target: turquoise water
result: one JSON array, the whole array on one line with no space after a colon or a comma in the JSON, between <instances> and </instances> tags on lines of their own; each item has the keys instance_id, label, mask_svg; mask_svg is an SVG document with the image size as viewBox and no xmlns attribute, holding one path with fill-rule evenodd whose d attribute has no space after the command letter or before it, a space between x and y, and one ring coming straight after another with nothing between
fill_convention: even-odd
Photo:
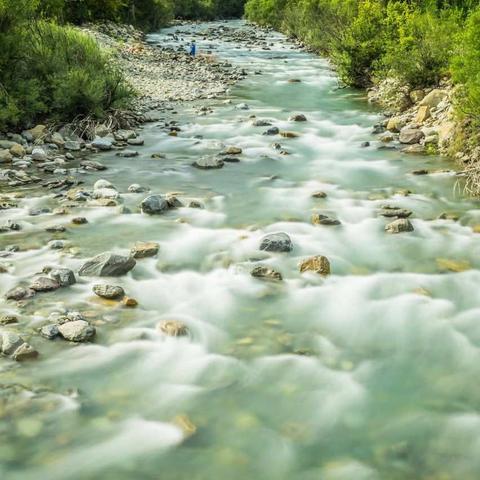
<instances>
[{"instance_id":1,"label":"turquoise water","mask_svg":"<svg viewBox=\"0 0 480 480\"><path fill-rule=\"evenodd\" d=\"M121 214L114 208L78 208L69 216L26 217L27 209L54 203L45 195L23 200L19 208L0 215L21 220L24 230L0 237L1 246L14 243L27 247L7 260L14 269L0 277L2 292L51 263L78 269L87 258L109 249L125 254L136 241L157 241L160 245L159 257L140 260L130 274L114 281L139 302L137 309L125 309L93 298L91 289L95 279L82 278L75 286L39 297L21 311L6 303L0 303L0 313L19 313L21 330L42 355L35 362L16 364L4 358L0 363L2 394L0 398L0 477L9 480L105 479L412 480L478 479L480 474L480 386L479 268L480 238L471 228L480 222L478 203L462 196L455 175L446 171L418 177L410 173L423 167L433 171L453 168L446 159L403 155L397 151L380 150L370 128L381 116L365 102L364 93L338 88L337 78L326 61L295 49L278 34L268 34L273 46L270 52L223 41L203 42L199 33L212 24L183 28L185 42L195 34L201 52L212 44L215 55L258 75L250 75L220 99L179 106L174 117L182 128L177 138L168 136L159 122L144 127L145 145L136 159L121 159L108 152L97 156L110 169L83 177L89 188L101 177L114 183L132 214ZM95 343L77 345L43 340L36 332L51 312L67 308L84 312L98 328ZM148 186L155 193L180 192L179 198L201 200L205 209L180 208L160 217L144 217L137 208L146 195L125 193L132 182ZM47 248L44 227L84 214L90 223L60 234L76 249L60 253ZM383 231L387 221L377 211L384 204L412 209L415 232L390 236ZM212 171L199 171L190 166L199 155L214 154L229 144L243 148L240 162ZM287 231L295 246L289 254L263 253L257 247L265 233ZM328 256L333 272L328 278L299 273L298 263L315 254ZM165 318L186 322L191 334L185 338L165 337L154 327ZM300 133L296 139L262 136L263 128L252 126L250 116L269 120L279 128ZM281 271L284 281L275 285L252 278L249 271L260 262ZM310 218L313 212L325 213L341 220L339 227L312 226ZM465 262L472 268L460 273L444 271L442 259ZM309 121L295 124L287 120L292 113L304 113ZM437 219L443 211L458 214L459 221ZM291 155L280 155L270 144L278 141ZM150 37L163 43L174 28ZM210 105L214 113L198 116L199 105ZM325 199L311 198L319 190L328 193ZM167 159L151 159L153 152L163 152ZM359 148L363 141L372 141L371 148ZM249 110L235 108L247 102ZM229 25L245 29L239 21Z\"/></svg>"}]
</instances>

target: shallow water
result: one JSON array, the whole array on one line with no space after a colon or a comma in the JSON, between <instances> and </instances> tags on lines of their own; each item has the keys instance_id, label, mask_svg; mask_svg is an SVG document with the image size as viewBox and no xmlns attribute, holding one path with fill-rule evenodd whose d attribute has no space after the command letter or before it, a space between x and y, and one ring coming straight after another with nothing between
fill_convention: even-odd
<instances>
[{"instance_id":1,"label":"shallow water","mask_svg":"<svg viewBox=\"0 0 480 480\"><path fill-rule=\"evenodd\" d=\"M136 240L160 242L159 258L142 259L128 276L113 280L140 303L133 311L99 302L90 292L95 279L82 279L73 287L39 297L20 314L22 331L33 332L28 341L42 353L38 361L16 365L5 359L0 362L1 384L22 384L34 393L18 395L14 404L0 402L0 477L10 480L107 479L412 480L478 479L480 474L480 323L479 270L480 236L470 228L480 222L478 203L462 197L451 172L416 177L409 172L422 168L435 170L453 167L444 158L407 156L395 151L379 150L370 128L379 118L360 92L337 88L337 79L325 61L293 48L279 34L271 34L272 50L250 49L221 40L212 44L215 54L253 73L224 96L233 101L207 100L214 113L198 116L198 103L180 107L174 117L183 129L175 139L154 123L141 132L147 143L136 159L120 159L109 153L97 156L110 170L84 176L87 186L104 177L125 193L131 182L149 186L154 193L181 192L180 198L200 199L205 209L182 208L162 217L146 217L137 212L144 194L121 194L131 214L113 214L110 208L85 208L66 216L25 216L29 208L52 204L48 197L29 198L14 211L0 212L1 217L21 219L23 231L0 236L0 247L14 243L32 247L4 260L15 268L0 278L2 292L51 263L77 268L88 258L107 249L126 253ZM34 333L52 311L66 308L87 312L97 328L96 343L73 346L62 341L48 342ZM79 249L75 255L47 249L44 228L83 214L91 222L60 235ZM390 236L383 231L387 221L376 213L384 203L413 210L414 233ZM200 155L218 152L225 144L243 147L240 164L226 164L222 170L200 171L190 165ZM250 115L270 120L278 127L300 133L300 138L279 141L292 155L282 156L270 146L279 137L267 137L248 120ZM288 232L295 246L291 254L266 254L258 249L263 234L278 231ZM321 253L332 263L332 275L327 278L298 272L299 261ZM161 319L183 320L192 332L189 338L166 338L154 328ZM260 262L280 270L285 281L278 285L255 280L248 272ZM337 228L310 224L312 212L330 213L343 223ZM462 273L444 272L438 258L468 262L472 268ZM208 24L193 28L201 51L210 47L199 34ZM298 111L308 116L308 122L291 124L287 118ZM459 221L437 219L443 211L459 214ZM18 313L12 304L0 303L2 313ZM164 43L174 28L150 38ZM311 194L322 189L329 197L313 200ZM167 159L151 159L152 152L165 152ZM250 111L237 110L239 103L249 103ZM197 431L190 437L187 431L191 421ZM185 27L185 42L191 37L191 27ZM363 141L372 141L371 148L359 148ZM397 192L411 190L409 197Z\"/></svg>"}]
</instances>

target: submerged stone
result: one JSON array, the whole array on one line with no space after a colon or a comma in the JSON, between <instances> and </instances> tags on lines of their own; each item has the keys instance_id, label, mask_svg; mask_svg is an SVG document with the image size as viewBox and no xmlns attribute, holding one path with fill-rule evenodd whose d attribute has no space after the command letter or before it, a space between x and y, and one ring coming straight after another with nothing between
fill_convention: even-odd
<instances>
[{"instance_id":1,"label":"submerged stone","mask_svg":"<svg viewBox=\"0 0 480 480\"><path fill-rule=\"evenodd\" d=\"M186 325L182 322L174 320L169 320L165 321L161 321L156 327L163 333L169 336L173 336L175 337L188 335L188 329Z\"/></svg>"}]
</instances>

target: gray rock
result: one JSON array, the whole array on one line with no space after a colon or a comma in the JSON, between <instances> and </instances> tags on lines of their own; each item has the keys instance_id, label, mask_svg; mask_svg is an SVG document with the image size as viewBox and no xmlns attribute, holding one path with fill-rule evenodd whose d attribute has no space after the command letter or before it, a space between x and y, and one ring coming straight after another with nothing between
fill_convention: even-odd
<instances>
[{"instance_id":1,"label":"gray rock","mask_svg":"<svg viewBox=\"0 0 480 480\"><path fill-rule=\"evenodd\" d=\"M59 335L59 330L57 325L55 324L49 324L44 326L40 329L40 333L43 337L48 339L51 340L55 338Z\"/></svg>"},{"instance_id":2,"label":"gray rock","mask_svg":"<svg viewBox=\"0 0 480 480\"><path fill-rule=\"evenodd\" d=\"M273 125L271 123L271 122L264 120L259 119L252 122L252 126L257 127L265 127Z\"/></svg>"},{"instance_id":3,"label":"gray rock","mask_svg":"<svg viewBox=\"0 0 480 480\"><path fill-rule=\"evenodd\" d=\"M260 246L260 250L268 251L273 252L289 252L293 249L293 245L291 239L285 232L275 233L266 235L262 240Z\"/></svg>"},{"instance_id":4,"label":"gray rock","mask_svg":"<svg viewBox=\"0 0 480 480\"><path fill-rule=\"evenodd\" d=\"M414 230L413 226L409 220L405 218L400 218L386 225L385 230L387 233L396 234L406 232L410 232Z\"/></svg>"},{"instance_id":5,"label":"gray rock","mask_svg":"<svg viewBox=\"0 0 480 480\"><path fill-rule=\"evenodd\" d=\"M141 209L143 213L150 215L155 215L162 214L169 210L171 207L166 197L162 195L151 195L143 200L141 204Z\"/></svg>"},{"instance_id":6,"label":"gray rock","mask_svg":"<svg viewBox=\"0 0 480 480\"><path fill-rule=\"evenodd\" d=\"M199 169L206 169L204 170L213 169L219 169L223 167L224 166L224 162L221 158L213 156L205 156L200 158L193 163L193 166Z\"/></svg>"},{"instance_id":7,"label":"gray rock","mask_svg":"<svg viewBox=\"0 0 480 480\"><path fill-rule=\"evenodd\" d=\"M112 149L113 145L112 140L106 137L96 137L92 142L92 146L97 149L103 151L107 151Z\"/></svg>"},{"instance_id":8,"label":"gray rock","mask_svg":"<svg viewBox=\"0 0 480 480\"><path fill-rule=\"evenodd\" d=\"M323 214L314 213L313 215L312 213L312 223L316 225L332 226L336 226L341 224L340 220L335 219Z\"/></svg>"},{"instance_id":9,"label":"gray rock","mask_svg":"<svg viewBox=\"0 0 480 480\"><path fill-rule=\"evenodd\" d=\"M31 155L33 160L38 161L46 161L48 158L47 154L43 148L37 147L35 148L34 148Z\"/></svg>"},{"instance_id":10,"label":"gray rock","mask_svg":"<svg viewBox=\"0 0 480 480\"><path fill-rule=\"evenodd\" d=\"M106 252L98 255L84 264L79 271L79 276L120 276L126 274L135 267L136 262L133 258L120 255L109 252Z\"/></svg>"},{"instance_id":11,"label":"gray rock","mask_svg":"<svg viewBox=\"0 0 480 480\"><path fill-rule=\"evenodd\" d=\"M70 321L62 324L58 326L58 330L61 336L65 339L69 341L76 342L84 342L89 340L93 338L96 333L96 329L87 322L83 320L78 320L74 321Z\"/></svg>"},{"instance_id":12,"label":"gray rock","mask_svg":"<svg viewBox=\"0 0 480 480\"><path fill-rule=\"evenodd\" d=\"M380 211L380 215L387 218L391 218L395 217L400 218L407 218L411 216L413 212L407 209L403 209L398 207L384 206Z\"/></svg>"},{"instance_id":13,"label":"gray rock","mask_svg":"<svg viewBox=\"0 0 480 480\"><path fill-rule=\"evenodd\" d=\"M423 139L425 135L421 130L408 127L404 127L400 132L399 139L400 143L405 144L414 144L418 143Z\"/></svg>"},{"instance_id":14,"label":"gray rock","mask_svg":"<svg viewBox=\"0 0 480 480\"><path fill-rule=\"evenodd\" d=\"M135 131L131 130L122 130L122 129L115 132L114 131L114 136L117 141L126 141L130 139L135 138L137 135Z\"/></svg>"},{"instance_id":15,"label":"gray rock","mask_svg":"<svg viewBox=\"0 0 480 480\"><path fill-rule=\"evenodd\" d=\"M93 188L95 189L93 190L106 189L111 189L116 190L115 186L110 182L108 180L102 179L100 179L96 181Z\"/></svg>"},{"instance_id":16,"label":"gray rock","mask_svg":"<svg viewBox=\"0 0 480 480\"><path fill-rule=\"evenodd\" d=\"M0 149L0 163L11 163L13 158L13 157L9 150L5 149Z\"/></svg>"},{"instance_id":17,"label":"gray rock","mask_svg":"<svg viewBox=\"0 0 480 480\"><path fill-rule=\"evenodd\" d=\"M71 151L80 151L81 149L81 143L78 141L73 140L69 140L65 142L64 147L66 150Z\"/></svg>"},{"instance_id":18,"label":"gray rock","mask_svg":"<svg viewBox=\"0 0 480 480\"><path fill-rule=\"evenodd\" d=\"M262 134L266 136L272 136L277 135L281 132L280 131L278 127L271 127L266 131Z\"/></svg>"},{"instance_id":19,"label":"gray rock","mask_svg":"<svg viewBox=\"0 0 480 480\"><path fill-rule=\"evenodd\" d=\"M62 249L66 246L66 242L62 240L52 240L52 241L48 243L49 248L53 250L58 250Z\"/></svg>"},{"instance_id":20,"label":"gray rock","mask_svg":"<svg viewBox=\"0 0 480 480\"><path fill-rule=\"evenodd\" d=\"M8 300L14 300L16 301L21 300L26 298L30 298L35 295L35 291L29 288L19 287L15 287L7 292L4 297Z\"/></svg>"},{"instance_id":21,"label":"gray rock","mask_svg":"<svg viewBox=\"0 0 480 480\"><path fill-rule=\"evenodd\" d=\"M140 146L144 145L144 139L140 137L138 137L136 138L128 139L127 142L129 145L134 146Z\"/></svg>"},{"instance_id":22,"label":"gray rock","mask_svg":"<svg viewBox=\"0 0 480 480\"><path fill-rule=\"evenodd\" d=\"M127 149L120 152L116 153L116 156L126 158L132 158L137 156L140 154L136 151Z\"/></svg>"},{"instance_id":23,"label":"gray rock","mask_svg":"<svg viewBox=\"0 0 480 480\"><path fill-rule=\"evenodd\" d=\"M11 356L12 359L16 361L20 361L32 359L38 357L38 351L33 348L32 346L25 342L19 346L13 353Z\"/></svg>"},{"instance_id":24,"label":"gray rock","mask_svg":"<svg viewBox=\"0 0 480 480\"><path fill-rule=\"evenodd\" d=\"M67 268L59 268L57 269L53 269L50 273L50 277L56 281L61 287L67 287L76 284L76 279L73 271Z\"/></svg>"},{"instance_id":25,"label":"gray rock","mask_svg":"<svg viewBox=\"0 0 480 480\"><path fill-rule=\"evenodd\" d=\"M55 279L47 277L39 277L34 280L30 286L31 289L37 292L47 292L55 290L61 287L60 285Z\"/></svg>"},{"instance_id":26,"label":"gray rock","mask_svg":"<svg viewBox=\"0 0 480 480\"><path fill-rule=\"evenodd\" d=\"M306 116L303 114L296 114L289 117L289 121L298 122L306 122L307 120Z\"/></svg>"},{"instance_id":27,"label":"gray rock","mask_svg":"<svg viewBox=\"0 0 480 480\"><path fill-rule=\"evenodd\" d=\"M93 286L93 292L98 296L102 298L109 299L116 299L121 298L125 296L125 292L123 288L119 286L115 286L106 284L98 284Z\"/></svg>"},{"instance_id":28,"label":"gray rock","mask_svg":"<svg viewBox=\"0 0 480 480\"><path fill-rule=\"evenodd\" d=\"M87 160L80 162L80 166L88 170L91 170L102 171L107 169L107 167L99 162Z\"/></svg>"},{"instance_id":29,"label":"gray rock","mask_svg":"<svg viewBox=\"0 0 480 480\"><path fill-rule=\"evenodd\" d=\"M20 336L15 333L7 331L1 332L1 352L5 355L12 355L21 345L25 343L25 342Z\"/></svg>"},{"instance_id":30,"label":"gray rock","mask_svg":"<svg viewBox=\"0 0 480 480\"><path fill-rule=\"evenodd\" d=\"M133 184L128 187L128 192L131 193L140 193L148 191L149 190L145 187L140 186L142 185L137 184Z\"/></svg>"}]
</instances>

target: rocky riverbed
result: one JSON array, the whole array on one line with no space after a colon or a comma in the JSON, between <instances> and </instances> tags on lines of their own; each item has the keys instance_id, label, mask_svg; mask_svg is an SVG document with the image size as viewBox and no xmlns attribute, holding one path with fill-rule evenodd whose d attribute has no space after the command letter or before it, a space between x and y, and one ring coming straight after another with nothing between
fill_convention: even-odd
<instances>
[{"instance_id":1,"label":"rocky riverbed","mask_svg":"<svg viewBox=\"0 0 480 480\"><path fill-rule=\"evenodd\" d=\"M387 479L428 478L445 471L442 452L451 446L449 431L454 428L461 455L448 466L449 473L475 479L477 455L468 449L470 430L454 419L459 406L466 412L476 406L471 379L476 377L476 296L480 221L475 202L453 192L456 179L451 162L436 156L401 152L405 145L426 146L428 119L419 122L413 109L396 121L370 108L361 93L337 88L337 79L327 63L301 50L282 36L237 22L180 25L146 37L130 28L108 25L85 28L109 49L141 95L134 109L100 125L89 123L54 128L43 124L1 139L0 304L0 415L5 442L0 446L0 476L9 480L43 478L63 480L68 470L72 479L115 478L189 478L266 478ZM184 48L195 37L201 56L191 60ZM443 98L430 109L431 118L444 115ZM464 377L455 375L458 365L470 373ZM424 101L440 95L424 92Z\"/></svg>"}]
</instances>

